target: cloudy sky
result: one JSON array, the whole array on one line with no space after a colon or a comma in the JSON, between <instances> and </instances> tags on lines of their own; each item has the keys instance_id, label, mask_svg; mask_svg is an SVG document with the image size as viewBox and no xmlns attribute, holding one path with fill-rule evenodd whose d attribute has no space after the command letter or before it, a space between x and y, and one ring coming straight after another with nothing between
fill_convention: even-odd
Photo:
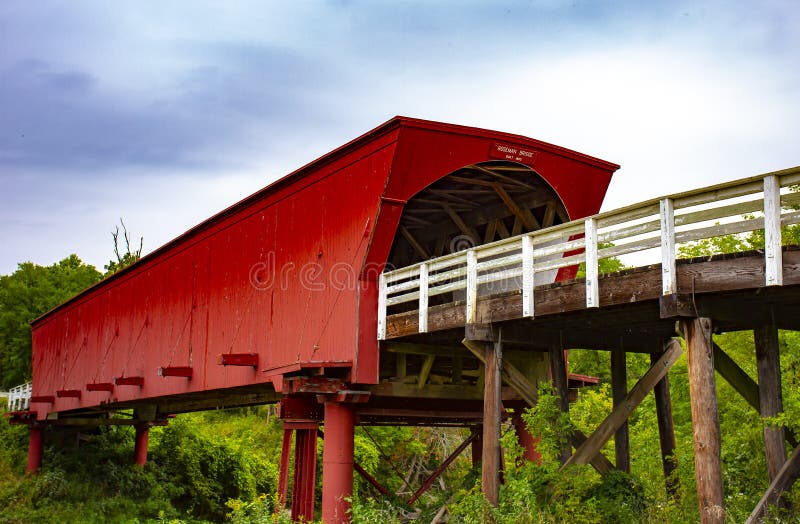
<instances>
[{"instance_id":1,"label":"cloudy sky","mask_svg":"<svg viewBox=\"0 0 800 524\"><path fill-rule=\"evenodd\" d=\"M622 164L609 190L604 210L648 198L800 164L800 4L796 1L643 2L637 1L414 2L120 1L0 1L0 275L12 272L20 260L49 265L73 252L99 268L112 256L110 232L121 216L135 234L145 236L145 253L279 177L398 114L513 132L567 147Z\"/></svg>"}]
</instances>

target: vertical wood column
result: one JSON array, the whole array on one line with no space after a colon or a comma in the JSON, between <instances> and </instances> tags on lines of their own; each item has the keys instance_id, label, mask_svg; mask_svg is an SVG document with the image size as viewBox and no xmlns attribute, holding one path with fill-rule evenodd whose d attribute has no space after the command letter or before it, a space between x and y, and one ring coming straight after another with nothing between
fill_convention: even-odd
<instances>
[{"instance_id":1,"label":"vertical wood column","mask_svg":"<svg viewBox=\"0 0 800 524\"><path fill-rule=\"evenodd\" d=\"M706 318L696 318L682 321L684 335L687 343L687 358L692 418L697 490L701 523L721 523L725 521L725 514L722 483L720 445L720 432L713 360L712 327L711 319Z\"/></svg>"},{"instance_id":2,"label":"vertical wood column","mask_svg":"<svg viewBox=\"0 0 800 524\"><path fill-rule=\"evenodd\" d=\"M552 344L549 350L550 368L553 387L559 397L560 403L561 412L568 413L569 409L568 384L567 379L565 354L561 344ZM559 459L562 464L568 460L571 454L571 447L569 435L565 435L565 444L559 455Z\"/></svg>"},{"instance_id":3,"label":"vertical wood column","mask_svg":"<svg viewBox=\"0 0 800 524\"><path fill-rule=\"evenodd\" d=\"M483 419L482 480L482 490L485 497L492 506L497 506L499 502L499 492L501 461L500 439L502 403L501 396L502 342L501 337L496 343L486 343L485 356L484 408Z\"/></svg>"},{"instance_id":4,"label":"vertical wood column","mask_svg":"<svg viewBox=\"0 0 800 524\"><path fill-rule=\"evenodd\" d=\"M482 462L482 452L483 440L482 435L483 429L482 425L475 430L477 434L476 438L471 442L472 467L475 468L479 466Z\"/></svg>"},{"instance_id":5,"label":"vertical wood column","mask_svg":"<svg viewBox=\"0 0 800 524\"><path fill-rule=\"evenodd\" d=\"M655 401L664 476L666 489L673 497L677 494L678 480L673 475L677 467L677 460L675 456L676 445L669 384L669 376L668 374L654 386ZM651 353L651 365L655 364L664 352Z\"/></svg>"},{"instance_id":6,"label":"vertical wood column","mask_svg":"<svg viewBox=\"0 0 800 524\"><path fill-rule=\"evenodd\" d=\"M148 454L149 432L149 424L145 422L136 424L135 429L134 460L134 464L141 467L146 466Z\"/></svg>"},{"instance_id":7,"label":"vertical wood column","mask_svg":"<svg viewBox=\"0 0 800 524\"><path fill-rule=\"evenodd\" d=\"M33 425L30 428L29 442L28 457L26 470L28 474L36 474L39 470L42 464L43 446L43 437L44 430L41 426Z\"/></svg>"},{"instance_id":8,"label":"vertical wood column","mask_svg":"<svg viewBox=\"0 0 800 524\"><path fill-rule=\"evenodd\" d=\"M757 363L760 406L760 413L763 418L776 416L783 411L779 352L778 329L773 325L765 325L754 330ZM767 466L770 481L774 480L786 460L785 436L783 427L765 426L763 431Z\"/></svg>"},{"instance_id":9,"label":"vertical wood column","mask_svg":"<svg viewBox=\"0 0 800 524\"><path fill-rule=\"evenodd\" d=\"M318 432L317 427L295 430L295 457L291 512L293 521L314 521L314 516L316 476L316 447Z\"/></svg>"},{"instance_id":10,"label":"vertical wood column","mask_svg":"<svg viewBox=\"0 0 800 524\"><path fill-rule=\"evenodd\" d=\"M285 508L288 485L288 473L291 449L293 434L293 430L285 427L286 423L284 422L281 456L280 460L278 484L278 509L282 509Z\"/></svg>"},{"instance_id":11,"label":"vertical wood column","mask_svg":"<svg viewBox=\"0 0 800 524\"><path fill-rule=\"evenodd\" d=\"M627 383L626 354L623 348L611 351L611 372L613 404L614 408L621 404L627 394ZM630 473L629 428L626 420L615 433L615 445L616 469Z\"/></svg>"},{"instance_id":12,"label":"vertical wood column","mask_svg":"<svg viewBox=\"0 0 800 524\"><path fill-rule=\"evenodd\" d=\"M522 458L527 461L539 463L541 462L541 456L537 449L538 440L529 432L526 424L520 412L515 412L512 421L514 427L517 440L520 445L524 450Z\"/></svg>"},{"instance_id":13,"label":"vertical wood column","mask_svg":"<svg viewBox=\"0 0 800 524\"><path fill-rule=\"evenodd\" d=\"M351 406L335 402L325 402L325 440L323 450L322 521L326 524L337 524L349 522L349 503L346 499L352 496L353 490L354 450L354 428L355 416Z\"/></svg>"}]
</instances>

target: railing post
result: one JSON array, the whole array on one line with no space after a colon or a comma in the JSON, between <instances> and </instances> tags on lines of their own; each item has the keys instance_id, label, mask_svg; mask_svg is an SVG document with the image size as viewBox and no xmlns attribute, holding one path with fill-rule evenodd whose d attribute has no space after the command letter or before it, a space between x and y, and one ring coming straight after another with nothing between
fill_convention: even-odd
<instances>
[{"instance_id":1,"label":"railing post","mask_svg":"<svg viewBox=\"0 0 800 524\"><path fill-rule=\"evenodd\" d=\"M468 249L466 256L467 267L466 284L466 313L465 317L466 323L475 323L477 316L477 256L474 249Z\"/></svg>"},{"instance_id":2,"label":"railing post","mask_svg":"<svg viewBox=\"0 0 800 524\"><path fill-rule=\"evenodd\" d=\"M418 328L419 333L424 333L428 331L428 300L429 296L428 283L428 263L421 263L419 270L419 298L418 311L419 315Z\"/></svg>"},{"instance_id":3,"label":"railing post","mask_svg":"<svg viewBox=\"0 0 800 524\"><path fill-rule=\"evenodd\" d=\"M381 273L379 276L378 312L378 331L377 336L378 340L385 340L386 336L387 299L387 283L385 273Z\"/></svg>"},{"instance_id":4,"label":"railing post","mask_svg":"<svg viewBox=\"0 0 800 524\"><path fill-rule=\"evenodd\" d=\"M674 204L672 199L667 198L660 200L660 221L661 243L662 288L662 295L671 295L677 293L676 262L675 230L674 213Z\"/></svg>"},{"instance_id":5,"label":"railing post","mask_svg":"<svg viewBox=\"0 0 800 524\"><path fill-rule=\"evenodd\" d=\"M524 235L521 240L522 244L522 285L523 317L534 317L534 271L533 248L533 238L529 235Z\"/></svg>"},{"instance_id":6,"label":"railing post","mask_svg":"<svg viewBox=\"0 0 800 524\"><path fill-rule=\"evenodd\" d=\"M765 273L767 286L778 286L783 284L782 273L783 268L782 257L781 218L780 185L778 178L774 175L764 177L764 222L765 244Z\"/></svg>"},{"instance_id":7,"label":"railing post","mask_svg":"<svg viewBox=\"0 0 800 524\"><path fill-rule=\"evenodd\" d=\"M593 307L599 307L599 296L598 279L599 275L598 264L597 224L595 218L589 218L585 220L585 261L586 283L586 306L590 308Z\"/></svg>"}]
</instances>

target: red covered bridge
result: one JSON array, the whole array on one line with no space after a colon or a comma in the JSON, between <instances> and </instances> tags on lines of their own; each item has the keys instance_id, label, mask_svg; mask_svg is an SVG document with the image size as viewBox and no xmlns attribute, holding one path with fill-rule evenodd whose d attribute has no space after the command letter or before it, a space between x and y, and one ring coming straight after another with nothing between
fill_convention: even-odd
<instances>
[{"instance_id":1,"label":"red covered bridge","mask_svg":"<svg viewBox=\"0 0 800 524\"><path fill-rule=\"evenodd\" d=\"M435 360L435 350L421 355L419 347L378 346L378 278L386 266L401 267L474 246L564 223L598 212L616 164L518 135L400 117L395 118L281 179L199 225L33 322L33 389L29 412L23 417L32 428L29 468L36 469L41 459L42 429L47 426L122 423L113 412L133 407L137 429L137 461L146 460L147 428L178 412L280 401L287 430L282 479L284 489L291 431L297 430L293 510L296 516L313 516L313 483L317 422L325 424L323 518L331 522L343 519L344 501L352 486L353 424L476 424L482 420L479 362L457 353ZM537 276L537 284L574 276L576 264ZM524 363L531 378L546 376L546 361L532 357ZM430 377L449 377L435 383Z\"/></svg>"},{"instance_id":2,"label":"red covered bridge","mask_svg":"<svg viewBox=\"0 0 800 524\"><path fill-rule=\"evenodd\" d=\"M454 456L472 444L474 460L482 461L482 488L490 503L498 503L501 418L510 417L528 458L536 458L534 443L519 418L520 408L536 403L537 382L551 380L567 412L570 389L594 380L566 372L565 348L610 351L614 408L590 436L573 433L561 453L562 465L590 464L602 473L630 466L626 420L649 391L653 391L666 479L676 467L668 372L683 351L677 336L686 340L698 497L702 522L723 522L725 517L715 381L717 372L764 418L782 413L778 329L800 330L800 249L782 245L783 227L800 223L800 167L639 203L596 215L616 165L517 135L398 117L302 168L216 216L33 322L33 388L14 391L12 421L31 426L28 470L40 467L44 429L121 424L136 426L136 463L146 462L148 428L179 412L279 402L285 431L278 492L285 498L293 437L295 463L291 506L294 519L313 519L317 440L324 423L322 517L325 522L344 522L355 470L381 490L381 485L353 462L353 426L385 424L451 425L473 427L471 435L409 499L415 501ZM750 517L755 523L800 474L799 437L780 427L764 427L764 448L771 485ZM763 231L764 250L678 261L678 244L749 231ZM757 384L713 341L712 332L754 331ZM600 276L598 262L604 258L658 252L655 263ZM652 366L628 392L625 361L628 352L650 353ZM601 450L612 435L615 440L615 464ZM586 278L573 278L583 262ZM786 442L796 449L787 460ZM133 418L118 413L133 409Z\"/></svg>"}]
</instances>

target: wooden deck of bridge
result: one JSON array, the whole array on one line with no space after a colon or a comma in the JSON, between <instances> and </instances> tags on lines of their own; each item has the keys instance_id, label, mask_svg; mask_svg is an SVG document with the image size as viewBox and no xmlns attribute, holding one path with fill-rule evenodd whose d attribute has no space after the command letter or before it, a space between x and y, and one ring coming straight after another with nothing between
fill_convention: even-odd
<instances>
[{"instance_id":1,"label":"wooden deck of bridge","mask_svg":"<svg viewBox=\"0 0 800 524\"><path fill-rule=\"evenodd\" d=\"M674 337L683 337L687 345L694 427L698 492L703 522L724 522L719 425L716 400L714 369L726 380L764 417L777 415L782 409L777 329L800 330L800 246L783 247L782 286L766 286L764 252L754 251L676 261L676 293L663 295L660 263L599 277L599 307L586 308L586 282L581 279L535 287L536 317L524 317L522 291L477 297L475 323L466 322L466 306L462 300L428 307L427 332L419 333L419 311L414 309L386 315L383 366L405 365L412 354L422 363L414 370L417 384L433 375L452 374L452 361L472 359L480 366L485 378L470 389L476 399L484 396L484 489L490 501L497 499L497 475L489 469L500 462L485 459L499 449L499 434L488 421L500 418L502 404L488 400L499 395L535 402L535 386L511 363L521 361L520 354L545 354L553 370L563 369L563 350L579 348L611 352L615 409L593 435L573 437L574 449L563 450L564 464L592 463L601 473L614 466L599 450L613 435L616 439L616 468L630 469L626 419L648 392L655 390L665 472L668 478L675 465L667 370L682 352ZM786 461L786 438L792 447L797 446L797 438L781 429L766 428L764 435L769 477L773 484L753 513L752 522L764 515L768 503L774 504L798 474L798 450ZM713 341L712 334L744 330L755 331L754 355L758 363L758 382L754 381ZM626 391L624 357L627 352L652 353L653 367L630 392ZM374 389L376 394L402 395L404 369ZM562 408L567 410L568 383L555 370L551 376L563 399ZM446 397L447 384L422 388L407 387L429 397ZM503 378L495 383L490 378L496 371Z\"/></svg>"}]
</instances>

